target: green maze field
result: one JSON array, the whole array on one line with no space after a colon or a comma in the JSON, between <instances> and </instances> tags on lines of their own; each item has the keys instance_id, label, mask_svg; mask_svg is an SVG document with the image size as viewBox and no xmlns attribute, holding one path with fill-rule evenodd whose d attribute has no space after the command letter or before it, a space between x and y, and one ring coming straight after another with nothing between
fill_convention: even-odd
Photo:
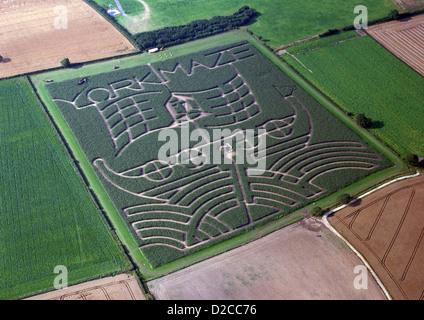
<instances>
[{"instance_id":1,"label":"green maze field","mask_svg":"<svg viewBox=\"0 0 424 320\"><path fill-rule=\"evenodd\" d=\"M391 166L390 162L366 144L352 131L314 100L247 41L233 44L150 64L89 77L87 84L77 85L79 78L46 85L51 97L62 114L115 206L121 214L143 253L153 268L185 256L234 236L277 217L288 214L371 174ZM169 163L159 158L159 151L166 147ZM223 137L213 135L217 129L224 130ZM188 140L187 133L202 132Z\"/></svg>"}]
</instances>

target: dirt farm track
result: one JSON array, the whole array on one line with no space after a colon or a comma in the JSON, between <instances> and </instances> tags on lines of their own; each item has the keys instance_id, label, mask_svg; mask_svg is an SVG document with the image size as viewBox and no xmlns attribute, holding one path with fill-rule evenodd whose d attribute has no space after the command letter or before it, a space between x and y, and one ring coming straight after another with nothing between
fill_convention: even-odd
<instances>
[{"instance_id":1,"label":"dirt farm track","mask_svg":"<svg viewBox=\"0 0 424 320\"><path fill-rule=\"evenodd\" d=\"M133 52L135 48L125 37L91 7L82 0L68 0L62 3L54 0L0 0L0 55L4 58L4 62L0 63L0 78L60 66L60 61L65 58L69 58L72 64Z\"/></svg>"},{"instance_id":2,"label":"dirt farm track","mask_svg":"<svg viewBox=\"0 0 424 320\"><path fill-rule=\"evenodd\" d=\"M424 299L424 278L423 274L424 254L424 175L416 178L404 180L393 184L361 199L356 205L354 203L331 216L328 220L366 259L391 295L393 299L406 299L411 300Z\"/></svg>"}]
</instances>

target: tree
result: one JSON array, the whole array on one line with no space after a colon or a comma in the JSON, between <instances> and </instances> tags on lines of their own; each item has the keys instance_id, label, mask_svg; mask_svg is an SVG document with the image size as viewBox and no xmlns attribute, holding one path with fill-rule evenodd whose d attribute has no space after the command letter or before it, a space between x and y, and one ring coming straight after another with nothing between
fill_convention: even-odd
<instances>
[{"instance_id":1,"label":"tree","mask_svg":"<svg viewBox=\"0 0 424 320\"><path fill-rule=\"evenodd\" d=\"M340 204L348 204L351 200L351 196L348 194L342 194L337 197L337 202Z\"/></svg>"},{"instance_id":2,"label":"tree","mask_svg":"<svg viewBox=\"0 0 424 320\"><path fill-rule=\"evenodd\" d=\"M419 165L419 159L418 155L414 154L408 154L404 159L408 166L413 167L418 167Z\"/></svg>"},{"instance_id":3,"label":"tree","mask_svg":"<svg viewBox=\"0 0 424 320\"><path fill-rule=\"evenodd\" d=\"M70 62L68 58L64 58L66 59L63 59L60 63L62 67L67 68L70 64Z\"/></svg>"},{"instance_id":4,"label":"tree","mask_svg":"<svg viewBox=\"0 0 424 320\"><path fill-rule=\"evenodd\" d=\"M391 10L388 16L391 19L396 20L400 18L400 14L399 14L398 10Z\"/></svg>"},{"instance_id":5,"label":"tree","mask_svg":"<svg viewBox=\"0 0 424 320\"><path fill-rule=\"evenodd\" d=\"M318 206L314 207L310 212L310 214L311 214L315 216L322 216L324 212L322 208Z\"/></svg>"},{"instance_id":6,"label":"tree","mask_svg":"<svg viewBox=\"0 0 424 320\"><path fill-rule=\"evenodd\" d=\"M365 114L358 114L356 120L358 125L364 128L369 128L371 126L372 120L364 115Z\"/></svg>"}]
</instances>

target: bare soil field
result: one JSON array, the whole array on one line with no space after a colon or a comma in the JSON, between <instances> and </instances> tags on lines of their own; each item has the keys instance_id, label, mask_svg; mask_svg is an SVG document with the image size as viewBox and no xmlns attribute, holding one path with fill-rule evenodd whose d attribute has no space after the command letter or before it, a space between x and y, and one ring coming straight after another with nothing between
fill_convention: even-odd
<instances>
[{"instance_id":1,"label":"bare soil field","mask_svg":"<svg viewBox=\"0 0 424 320\"><path fill-rule=\"evenodd\" d=\"M126 274L122 274L115 277L110 277L92 281L69 287L65 289L54 291L44 294L35 296L27 299L28 300L146 300L140 288L136 279L132 275Z\"/></svg>"},{"instance_id":2,"label":"bare soil field","mask_svg":"<svg viewBox=\"0 0 424 320\"><path fill-rule=\"evenodd\" d=\"M308 299L385 299L384 295L370 274L368 290L359 290L354 288L354 280L357 275L354 271L355 266L362 265L360 260L354 253L317 219L313 218L305 218L299 222L279 230L250 243L182 270L148 282L148 286L150 291L156 299L171 300L177 299L244 300L259 299L257 300Z\"/></svg>"},{"instance_id":3,"label":"bare soil field","mask_svg":"<svg viewBox=\"0 0 424 320\"><path fill-rule=\"evenodd\" d=\"M422 267L424 263L424 175L395 183L372 194L341 210L329 218L330 222L366 259L391 295L393 299L406 299L411 300L424 299L424 276Z\"/></svg>"},{"instance_id":4,"label":"bare soil field","mask_svg":"<svg viewBox=\"0 0 424 320\"><path fill-rule=\"evenodd\" d=\"M135 51L134 46L116 29L85 2L81 0L68 0L62 4L52 0L0 0L0 55L5 59L0 65L0 78L60 66L60 61L65 58L69 58L71 63L78 63L128 53Z\"/></svg>"},{"instance_id":5,"label":"bare soil field","mask_svg":"<svg viewBox=\"0 0 424 320\"><path fill-rule=\"evenodd\" d=\"M368 33L381 44L399 58L419 73L424 76L424 14L423 14L409 18L380 24L372 26L367 29Z\"/></svg>"},{"instance_id":6,"label":"bare soil field","mask_svg":"<svg viewBox=\"0 0 424 320\"><path fill-rule=\"evenodd\" d=\"M148 23L151 13L150 7L148 5L145 1L139 0L144 7L144 11L141 15L133 17L131 17L127 16L126 18L127 22L125 26L130 33L134 34L148 30L149 30Z\"/></svg>"}]
</instances>

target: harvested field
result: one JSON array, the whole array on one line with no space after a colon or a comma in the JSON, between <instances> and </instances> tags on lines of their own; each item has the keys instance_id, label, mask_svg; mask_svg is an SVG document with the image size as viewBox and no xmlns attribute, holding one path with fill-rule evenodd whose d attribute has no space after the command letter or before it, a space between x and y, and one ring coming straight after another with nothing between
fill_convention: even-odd
<instances>
[{"instance_id":1,"label":"harvested field","mask_svg":"<svg viewBox=\"0 0 424 320\"><path fill-rule=\"evenodd\" d=\"M61 66L60 61L66 57L70 59L71 63L78 63L132 52L136 49L123 35L86 3L81 0L72 0L66 1L66 5L59 5L56 1L50 0L0 0L0 31L2 35L0 39L1 54L5 61L0 64L0 78Z\"/></svg>"},{"instance_id":2,"label":"harvested field","mask_svg":"<svg viewBox=\"0 0 424 320\"><path fill-rule=\"evenodd\" d=\"M376 25L371 27L367 30L370 35L395 55L419 73L424 76L424 14L414 17Z\"/></svg>"},{"instance_id":3,"label":"harvested field","mask_svg":"<svg viewBox=\"0 0 424 320\"><path fill-rule=\"evenodd\" d=\"M403 157L411 153L424 156L424 115L422 111L424 98L424 78L375 41L369 36L359 37L355 31L349 31L338 35L320 39L286 49L291 55L285 54L281 56L301 74L336 103L341 109L355 117L361 113L365 114L373 120L369 131L383 141L394 150Z\"/></svg>"},{"instance_id":4,"label":"harvested field","mask_svg":"<svg viewBox=\"0 0 424 320\"><path fill-rule=\"evenodd\" d=\"M385 299L384 295L373 278L369 275L368 290L358 290L354 288L354 280L357 275L354 271L355 266L362 265L358 257L318 220L310 217L297 223L268 235L248 244L177 272L148 282L149 289L156 299L172 300L177 299L244 300L257 299L261 300L300 299Z\"/></svg>"},{"instance_id":5,"label":"harvested field","mask_svg":"<svg viewBox=\"0 0 424 320\"><path fill-rule=\"evenodd\" d=\"M128 274L122 274L115 277L110 277L92 281L69 287L65 289L53 291L45 294L35 296L27 299L28 300L146 300L141 290L135 277Z\"/></svg>"},{"instance_id":6,"label":"harvested field","mask_svg":"<svg viewBox=\"0 0 424 320\"><path fill-rule=\"evenodd\" d=\"M394 299L406 299L411 300L424 299L424 277L422 271L422 267L424 263L424 217L423 213L424 205L424 175L417 178L405 180L391 185L363 198L359 204L349 206L330 217L329 221L367 260Z\"/></svg>"}]
</instances>

